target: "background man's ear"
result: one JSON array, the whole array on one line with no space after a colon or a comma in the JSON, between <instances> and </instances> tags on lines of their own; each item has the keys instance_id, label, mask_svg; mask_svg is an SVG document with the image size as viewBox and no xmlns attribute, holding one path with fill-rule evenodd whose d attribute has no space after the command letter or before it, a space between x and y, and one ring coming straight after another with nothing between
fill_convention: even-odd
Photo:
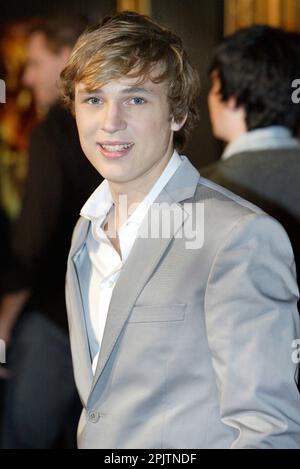
<instances>
[{"instance_id":1,"label":"background man's ear","mask_svg":"<svg viewBox=\"0 0 300 469\"><path fill-rule=\"evenodd\" d=\"M188 116L186 114L183 119L182 118L179 122L175 122L174 119L173 117L172 119L171 126L171 130L175 131L179 131L182 128L186 121Z\"/></svg>"},{"instance_id":2,"label":"background man's ear","mask_svg":"<svg viewBox=\"0 0 300 469\"><path fill-rule=\"evenodd\" d=\"M226 102L226 106L229 110L233 111L237 109L237 102L235 97L230 97Z\"/></svg>"}]
</instances>

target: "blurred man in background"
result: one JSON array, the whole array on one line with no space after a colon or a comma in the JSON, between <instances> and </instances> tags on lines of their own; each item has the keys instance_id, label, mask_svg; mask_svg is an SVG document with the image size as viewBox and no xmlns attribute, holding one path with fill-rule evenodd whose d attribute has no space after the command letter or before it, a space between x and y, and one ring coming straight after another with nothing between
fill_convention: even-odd
<instances>
[{"instance_id":1,"label":"blurred man in background","mask_svg":"<svg viewBox=\"0 0 300 469\"><path fill-rule=\"evenodd\" d=\"M5 212L3 208L0 205L0 237L1 241L0 246L0 296L2 292L2 288L4 274L8 266L9 259L10 253L10 228L9 221Z\"/></svg>"},{"instance_id":2,"label":"blurred man in background","mask_svg":"<svg viewBox=\"0 0 300 469\"><path fill-rule=\"evenodd\" d=\"M73 46L86 25L82 19L69 16L53 18L44 21L32 30L28 41L26 66L24 72L24 84L31 89L39 112L44 116L41 122L34 130L31 136L29 148L29 169L22 209L14 230L13 241L13 264L6 274L4 289L5 293L0 304L0 336L9 346L8 366L10 378L5 381L4 398L4 415L1 436L1 447L6 448L48 448L53 446L67 425L70 437L68 446L73 447L78 400L74 385L69 344L64 296L64 282L67 256L73 227L83 202L100 182L99 176L82 154L78 139L76 126L72 116L59 102L58 77L71 52Z\"/></svg>"},{"instance_id":3,"label":"blurred man in background","mask_svg":"<svg viewBox=\"0 0 300 469\"><path fill-rule=\"evenodd\" d=\"M210 179L249 200L280 221L288 232L294 251L298 273L298 284L300 271L300 194L299 190L300 172L300 144L296 137L299 132L300 106L292 101L292 82L300 76L300 35L267 26L254 26L239 31L226 39L215 51L211 67L212 85L208 100L210 114L214 135L228 144L220 161L201 170L201 175Z\"/></svg>"}]
</instances>

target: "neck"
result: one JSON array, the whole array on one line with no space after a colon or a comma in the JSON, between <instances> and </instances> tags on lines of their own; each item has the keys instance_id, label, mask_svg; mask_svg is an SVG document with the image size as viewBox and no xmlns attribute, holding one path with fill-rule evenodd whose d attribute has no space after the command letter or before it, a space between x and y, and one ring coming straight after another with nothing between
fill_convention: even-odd
<instances>
[{"instance_id":1,"label":"neck","mask_svg":"<svg viewBox=\"0 0 300 469\"><path fill-rule=\"evenodd\" d=\"M124 183L115 183L109 180L109 185L116 211L117 220L120 220L119 226L130 216L150 191L163 172L170 160L173 152L173 149L167 152L164 158L160 160L144 174L138 178L132 181L128 181Z\"/></svg>"},{"instance_id":2,"label":"neck","mask_svg":"<svg viewBox=\"0 0 300 469\"><path fill-rule=\"evenodd\" d=\"M50 109L54 104L59 102L59 96L57 96L50 101L46 103L38 103L37 106L37 111L41 116L45 116L49 111Z\"/></svg>"},{"instance_id":3,"label":"neck","mask_svg":"<svg viewBox=\"0 0 300 469\"><path fill-rule=\"evenodd\" d=\"M245 131L235 132L233 132L228 138L227 143L229 144L233 142L246 133L247 133L247 130L243 130Z\"/></svg>"},{"instance_id":4,"label":"neck","mask_svg":"<svg viewBox=\"0 0 300 469\"><path fill-rule=\"evenodd\" d=\"M226 138L227 143L231 143L240 137L248 131L247 127L246 118L246 113L243 107L236 108L227 115L227 124L225 121L224 125L227 130L227 140Z\"/></svg>"}]
</instances>

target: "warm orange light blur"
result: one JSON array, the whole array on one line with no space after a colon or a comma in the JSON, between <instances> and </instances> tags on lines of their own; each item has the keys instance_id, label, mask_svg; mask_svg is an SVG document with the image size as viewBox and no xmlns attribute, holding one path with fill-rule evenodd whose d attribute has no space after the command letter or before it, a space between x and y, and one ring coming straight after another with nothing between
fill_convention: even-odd
<instances>
[{"instance_id":1,"label":"warm orange light blur","mask_svg":"<svg viewBox=\"0 0 300 469\"><path fill-rule=\"evenodd\" d=\"M135 11L139 13L144 14L150 15L151 13L151 0L117 0L117 11L122 11L126 10Z\"/></svg>"},{"instance_id":2,"label":"warm orange light blur","mask_svg":"<svg viewBox=\"0 0 300 469\"><path fill-rule=\"evenodd\" d=\"M225 36L226 35L230 34L241 28L255 24L260 23L268 24L272 26L279 26L287 30L300 30L300 4L299 0L225 0L224 23Z\"/></svg>"}]
</instances>

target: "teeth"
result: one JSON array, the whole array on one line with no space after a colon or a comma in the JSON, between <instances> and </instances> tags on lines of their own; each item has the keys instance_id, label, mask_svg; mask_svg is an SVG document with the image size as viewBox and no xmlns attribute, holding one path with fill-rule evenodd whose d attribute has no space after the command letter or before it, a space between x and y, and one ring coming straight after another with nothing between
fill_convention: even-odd
<instances>
[{"instance_id":1,"label":"teeth","mask_svg":"<svg viewBox=\"0 0 300 469\"><path fill-rule=\"evenodd\" d=\"M101 145L105 150L112 152L118 151L122 151L131 147L132 145L133 144L116 145L103 145L105 144Z\"/></svg>"}]
</instances>

